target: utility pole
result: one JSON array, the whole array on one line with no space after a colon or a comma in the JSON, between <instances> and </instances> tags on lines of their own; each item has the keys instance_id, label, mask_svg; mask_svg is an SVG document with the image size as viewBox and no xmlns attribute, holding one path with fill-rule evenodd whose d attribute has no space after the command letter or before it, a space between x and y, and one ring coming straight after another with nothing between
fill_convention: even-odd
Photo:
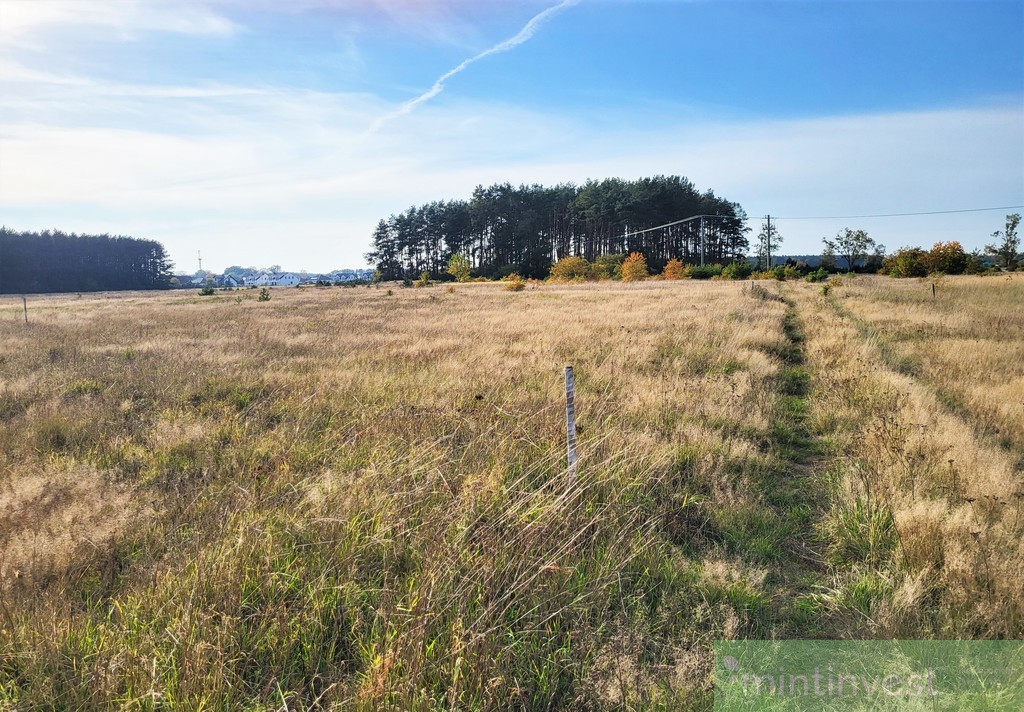
<instances>
[{"instance_id":1,"label":"utility pole","mask_svg":"<svg viewBox=\"0 0 1024 712\"><path fill-rule=\"evenodd\" d=\"M767 259L766 270L771 270L771 228L770 215L766 215L766 251Z\"/></svg>"},{"instance_id":2,"label":"utility pole","mask_svg":"<svg viewBox=\"0 0 1024 712\"><path fill-rule=\"evenodd\" d=\"M701 256L701 266L705 266L705 225L704 216L702 215L700 219L700 234Z\"/></svg>"}]
</instances>

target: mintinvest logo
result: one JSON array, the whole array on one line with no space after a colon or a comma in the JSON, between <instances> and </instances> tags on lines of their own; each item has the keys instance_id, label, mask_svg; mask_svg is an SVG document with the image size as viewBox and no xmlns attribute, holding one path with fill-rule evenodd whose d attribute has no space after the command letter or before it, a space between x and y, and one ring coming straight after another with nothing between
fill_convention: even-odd
<instances>
[{"instance_id":1,"label":"mintinvest logo","mask_svg":"<svg viewBox=\"0 0 1024 712\"><path fill-rule=\"evenodd\" d=\"M1024 641L723 641L715 645L715 710L965 710L1024 710Z\"/></svg>"}]
</instances>

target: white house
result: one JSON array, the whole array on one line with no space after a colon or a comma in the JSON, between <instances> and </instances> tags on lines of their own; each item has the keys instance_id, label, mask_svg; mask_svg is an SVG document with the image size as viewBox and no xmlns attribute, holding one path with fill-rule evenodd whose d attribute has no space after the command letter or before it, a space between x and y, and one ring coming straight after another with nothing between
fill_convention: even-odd
<instances>
[{"instance_id":1,"label":"white house","mask_svg":"<svg viewBox=\"0 0 1024 712\"><path fill-rule=\"evenodd\" d=\"M296 286L301 282L297 275L289 273L284 274L262 274L253 282L254 286L264 287L269 286Z\"/></svg>"}]
</instances>

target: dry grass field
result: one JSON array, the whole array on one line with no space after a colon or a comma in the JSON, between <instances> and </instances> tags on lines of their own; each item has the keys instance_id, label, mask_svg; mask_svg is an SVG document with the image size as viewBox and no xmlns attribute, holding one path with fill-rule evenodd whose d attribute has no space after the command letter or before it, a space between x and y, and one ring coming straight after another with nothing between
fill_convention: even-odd
<instances>
[{"instance_id":1,"label":"dry grass field","mask_svg":"<svg viewBox=\"0 0 1024 712\"><path fill-rule=\"evenodd\" d=\"M834 284L702 282L530 286L517 294L492 284L398 288L276 289L265 303L252 292L77 295L31 299L27 326L18 299L0 299L0 708L126 709L666 710L711 708L711 643L720 638L1020 638L1024 633L1024 277L945 278L933 301L928 284L867 276ZM575 476L565 470L563 365L576 366L580 464Z\"/></svg>"}]
</instances>

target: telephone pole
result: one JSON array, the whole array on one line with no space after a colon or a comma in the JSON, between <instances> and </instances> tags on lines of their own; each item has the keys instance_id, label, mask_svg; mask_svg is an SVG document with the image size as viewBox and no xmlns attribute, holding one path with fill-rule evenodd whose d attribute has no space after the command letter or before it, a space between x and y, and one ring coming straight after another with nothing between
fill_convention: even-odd
<instances>
[{"instance_id":1,"label":"telephone pole","mask_svg":"<svg viewBox=\"0 0 1024 712\"><path fill-rule=\"evenodd\" d=\"M700 215L700 230L701 266L705 266L705 224L704 215Z\"/></svg>"},{"instance_id":2,"label":"telephone pole","mask_svg":"<svg viewBox=\"0 0 1024 712\"><path fill-rule=\"evenodd\" d=\"M771 239L772 241L770 215L766 215L766 251L767 259L766 270L771 270Z\"/></svg>"}]
</instances>

